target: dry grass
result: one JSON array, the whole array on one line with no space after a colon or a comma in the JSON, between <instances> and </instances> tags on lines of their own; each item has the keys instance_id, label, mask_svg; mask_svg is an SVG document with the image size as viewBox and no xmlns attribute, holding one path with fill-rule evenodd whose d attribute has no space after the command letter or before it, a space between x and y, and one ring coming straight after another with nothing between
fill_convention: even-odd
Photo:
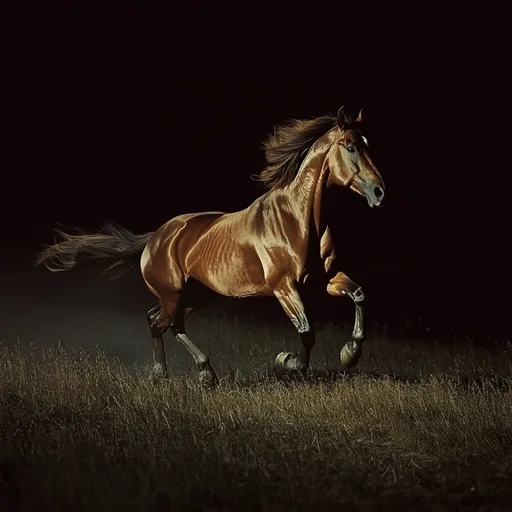
<instances>
[{"instance_id":1,"label":"dry grass","mask_svg":"<svg viewBox=\"0 0 512 512\"><path fill-rule=\"evenodd\" d=\"M146 367L135 371L94 351L68 354L59 349L42 352L4 349L0 356L0 504L7 510L120 510L127 511L300 510L453 510L456 505L468 510L507 510L512 500L512 375L507 353L454 345L450 347L382 340L368 343L359 370L348 374L329 372L327 361L341 346L339 335L328 328L320 335L324 342L315 348L315 371L308 382L278 381L266 370L287 337L279 333L270 337L263 327L250 329L244 336L261 336L261 344L241 345L242 326L209 325L209 333L216 333L224 339L226 361L217 360L216 369L231 367L234 361L250 362L240 374L223 373L220 389L205 393L190 375L178 375L166 383L152 384ZM287 349L296 347L296 337L289 337Z\"/></svg>"}]
</instances>

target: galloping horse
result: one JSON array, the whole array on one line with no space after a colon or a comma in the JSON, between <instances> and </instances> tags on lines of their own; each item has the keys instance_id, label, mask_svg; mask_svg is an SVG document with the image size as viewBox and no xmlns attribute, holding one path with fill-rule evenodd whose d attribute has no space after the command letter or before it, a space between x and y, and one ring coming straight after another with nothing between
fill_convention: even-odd
<instances>
[{"instance_id":1,"label":"galloping horse","mask_svg":"<svg viewBox=\"0 0 512 512\"><path fill-rule=\"evenodd\" d=\"M274 361L277 369L304 372L309 368L311 350L315 344L315 332L309 321L299 290L306 281L317 282L320 275L329 295L350 297L355 305L355 319L352 338L340 351L340 360L345 367L355 367L360 357L364 338L363 311L364 295L360 287L339 269L335 257L335 247L322 199L325 189L336 186L347 187L366 198L370 207L381 205L385 189L382 177L369 156L368 143L361 130L362 110L354 122L341 107L335 116L324 116L307 120L292 120L278 127L264 144L267 165L257 178L269 189L244 210L232 213L205 212L180 215L170 220L154 232L136 235L121 227L109 223L98 233L88 234L81 230L75 236L56 229L64 241L47 247L37 255L36 264L44 264L51 272L71 269L82 259L115 260L106 270L106 275L115 279L133 267L132 257L142 252L140 263L142 275L150 291L157 297L159 304L148 312L147 317L153 341L154 370L164 379L169 375L162 335L168 328L190 353L198 367L200 381L207 386L213 386L219 382L207 356L186 336L185 317L202 305L201 290L209 289L219 294L232 297L275 296L299 333L301 344L300 353L281 352Z\"/></svg>"}]
</instances>

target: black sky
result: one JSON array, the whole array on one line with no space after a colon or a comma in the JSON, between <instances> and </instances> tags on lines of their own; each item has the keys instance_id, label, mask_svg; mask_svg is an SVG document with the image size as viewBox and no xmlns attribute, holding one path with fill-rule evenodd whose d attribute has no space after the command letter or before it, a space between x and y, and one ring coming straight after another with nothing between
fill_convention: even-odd
<instances>
[{"instance_id":1,"label":"black sky","mask_svg":"<svg viewBox=\"0 0 512 512\"><path fill-rule=\"evenodd\" d=\"M510 105L507 68L510 57L506 33L496 30L438 32L432 27L418 31L403 23L394 33L377 26L353 30L294 30L293 22L277 32L255 20L249 30L233 24L230 31L185 30L170 13L125 5L109 13L108 9L47 4L18 11L16 45L4 48L5 136L2 228L8 247L2 254L7 282L32 286L42 271L29 268L33 255L42 243L51 242L54 223L98 228L104 220L114 220L138 233L153 230L176 214L210 209L232 211L245 207L262 192L249 176L263 168L261 143L274 124L289 119L334 113L343 104L356 113L363 106L372 153L389 187L386 208L370 210L363 199L344 193L336 223L348 239L343 249L349 275L372 291L376 304L407 312L408 308L426 303L432 316L463 315L476 317L511 313L509 262Z\"/></svg>"}]
</instances>

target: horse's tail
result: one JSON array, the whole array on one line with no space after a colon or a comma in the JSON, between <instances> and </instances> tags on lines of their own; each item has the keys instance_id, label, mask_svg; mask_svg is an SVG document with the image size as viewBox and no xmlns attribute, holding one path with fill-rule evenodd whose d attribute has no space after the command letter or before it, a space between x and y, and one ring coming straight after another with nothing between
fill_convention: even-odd
<instances>
[{"instance_id":1,"label":"horse's tail","mask_svg":"<svg viewBox=\"0 0 512 512\"><path fill-rule=\"evenodd\" d=\"M117 279L136 266L133 258L143 250L153 232L137 235L113 223L106 223L98 233L87 233L83 228L74 228L75 234L66 233L59 227L54 230L63 240L53 245L46 246L38 253L34 262L36 266L42 264L48 269L53 272L70 270L80 262L90 260L105 262L115 259L101 274L108 280Z\"/></svg>"}]
</instances>

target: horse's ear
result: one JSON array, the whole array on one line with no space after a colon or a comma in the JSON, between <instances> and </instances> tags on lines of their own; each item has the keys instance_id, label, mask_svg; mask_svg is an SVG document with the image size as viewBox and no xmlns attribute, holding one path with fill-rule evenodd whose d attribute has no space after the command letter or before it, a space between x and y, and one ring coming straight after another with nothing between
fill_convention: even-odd
<instances>
[{"instance_id":1,"label":"horse's ear","mask_svg":"<svg viewBox=\"0 0 512 512\"><path fill-rule=\"evenodd\" d=\"M337 113L337 123L340 130L343 130L346 123L346 117L344 111L344 106L340 107Z\"/></svg>"},{"instance_id":2,"label":"horse's ear","mask_svg":"<svg viewBox=\"0 0 512 512\"><path fill-rule=\"evenodd\" d=\"M363 120L362 115L363 110L362 108L359 112L358 116L356 120L357 123L362 123Z\"/></svg>"}]
</instances>

